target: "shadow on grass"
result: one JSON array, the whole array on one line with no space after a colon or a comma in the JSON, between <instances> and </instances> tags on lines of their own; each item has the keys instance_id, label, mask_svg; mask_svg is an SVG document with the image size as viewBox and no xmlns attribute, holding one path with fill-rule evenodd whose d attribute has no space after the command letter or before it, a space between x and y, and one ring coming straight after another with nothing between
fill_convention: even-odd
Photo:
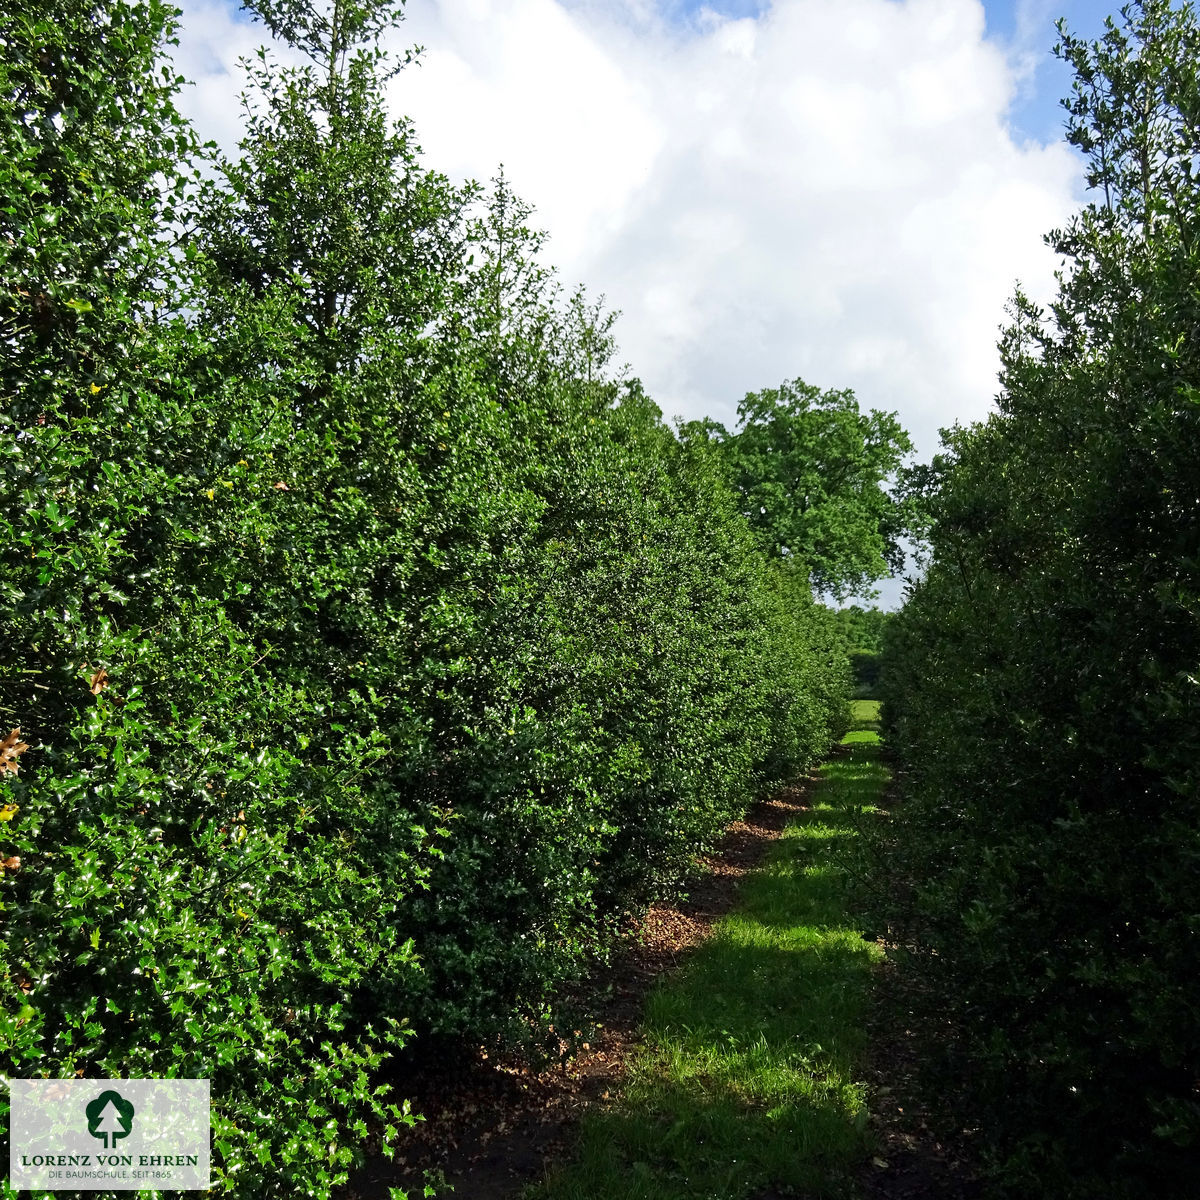
<instances>
[{"instance_id":1,"label":"shadow on grass","mask_svg":"<svg viewBox=\"0 0 1200 1200\"><path fill-rule=\"evenodd\" d=\"M864 810L874 808L887 777L872 729L852 730L838 754L824 767L810 806L786 829L765 866L745 879L741 905L649 998L644 1026L645 1040L618 1101L586 1119L577 1159L531 1193L538 1200L749 1200L766 1192L828 1197L848 1196L868 1146L864 1088L856 1075L863 1056L871 964L880 956L849 923L845 907L846 879L837 859L854 838ZM856 715L860 724L877 716L877 704Z\"/></svg>"}]
</instances>

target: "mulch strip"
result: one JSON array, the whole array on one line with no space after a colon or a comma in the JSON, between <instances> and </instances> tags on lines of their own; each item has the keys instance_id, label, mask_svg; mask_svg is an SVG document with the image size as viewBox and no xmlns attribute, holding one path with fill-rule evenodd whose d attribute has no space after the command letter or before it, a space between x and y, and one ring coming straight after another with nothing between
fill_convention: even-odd
<instances>
[{"instance_id":1,"label":"mulch strip","mask_svg":"<svg viewBox=\"0 0 1200 1200\"><path fill-rule=\"evenodd\" d=\"M861 1168L859 1179L863 1200L977 1200L985 1193L974 1164L971 1131L947 1128L946 1112L957 1110L952 1097L943 1097L938 1106L941 1117L936 1119L923 1089L921 1065L931 1046L953 1043L961 1035L948 1020L938 1017L939 1006L915 959L900 955L902 946L881 938L877 942L887 955L873 969L872 1002L868 1020L868 1054L862 1071L870 1094L869 1124L878 1146L875 1155ZM890 896L893 913L909 909L913 887L909 878L877 876L872 883ZM888 928L887 937L896 939L913 955L919 938L913 928L903 925ZM902 789L893 776L879 819L891 823L891 811L902 802Z\"/></svg>"},{"instance_id":2,"label":"mulch strip","mask_svg":"<svg viewBox=\"0 0 1200 1200\"><path fill-rule=\"evenodd\" d=\"M870 1091L870 1124L879 1148L859 1173L863 1200L976 1200L984 1194L971 1159L968 1135L964 1131L949 1138L935 1129L920 1087L920 1060L931 1033L916 1014L928 1010L928 998L917 1001L912 980L891 960L882 960L875 968L873 983L873 1006L868 1026L870 1048L863 1075ZM953 1036L952 1029L938 1031L940 1036Z\"/></svg>"}]
</instances>

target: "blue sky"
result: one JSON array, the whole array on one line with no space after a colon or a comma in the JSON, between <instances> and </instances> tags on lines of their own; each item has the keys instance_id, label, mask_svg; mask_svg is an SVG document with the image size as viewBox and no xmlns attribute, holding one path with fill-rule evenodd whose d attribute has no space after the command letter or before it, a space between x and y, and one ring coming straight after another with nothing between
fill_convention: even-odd
<instances>
[{"instance_id":1,"label":"blue sky","mask_svg":"<svg viewBox=\"0 0 1200 1200\"><path fill-rule=\"evenodd\" d=\"M1115 14L1121 0L1113 0L1111 6L1095 0L1026 0L1016 3L1011 0L984 0L989 34L1018 47L1031 56L1035 68L1011 114L1014 125L1027 135L1044 140L1062 135L1064 115L1058 101L1070 91L1071 72L1050 53L1056 39L1054 24L1058 18L1065 18L1072 34L1096 39L1102 34L1104 18L1110 11Z\"/></svg>"}]
</instances>

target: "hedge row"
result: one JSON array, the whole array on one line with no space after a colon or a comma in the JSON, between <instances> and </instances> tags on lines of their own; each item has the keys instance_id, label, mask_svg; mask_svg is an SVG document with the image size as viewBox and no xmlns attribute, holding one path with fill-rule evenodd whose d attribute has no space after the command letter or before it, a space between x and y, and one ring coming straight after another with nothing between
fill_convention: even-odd
<instances>
[{"instance_id":1,"label":"hedge row","mask_svg":"<svg viewBox=\"0 0 1200 1200\"><path fill-rule=\"evenodd\" d=\"M1200 341L1200 192L1194 168L1199 153L1200 33L1192 6L1143 0L1091 46L1063 33L1059 51L1078 78L1069 106L1071 141L1086 153L1097 199L1051 241L1069 265L1048 315L1020 299L1003 347L1005 366L999 413L983 425L952 432L938 466L932 567L889 628L883 684L889 737L904 766L896 867L917 884L909 936L920 948L935 1020L958 1031L943 1042L934 1089L962 1104L955 1119L977 1130L994 1178L1006 1193L1022 1197L1180 1197L1193 1194L1200 1135L1200 870Z\"/></svg>"},{"instance_id":2,"label":"hedge row","mask_svg":"<svg viewBox=\"0 0 1200 1200\"><path fill-rule=\"evenodd\" d=\"M0 1061L7 1076L201 1077L213 1083L216 1190L242 1196L328 1196L374 1123L402 1124L408 1111L377 1088L377 1066L417 1034L475 1041L531 1028L624 912L667 886L757 792L809 763L839 731L846 681L802 570L766 560L748 529L711 448L682 445L637 384L612 377L609 323L580 296L562 297L503 179L488 196L421 168L408 126L390 126L378 105L388 67L374 45L397 6L259 4L261 18L320 65L285 70L264 55L251 70L249 130L238 161L209 165L172 103L179 81L163 62L177 15L157 0L15 0L0 11L0 523L0 710L6 734L0 778L4 927Z\"/></svg>"}]
</instances>

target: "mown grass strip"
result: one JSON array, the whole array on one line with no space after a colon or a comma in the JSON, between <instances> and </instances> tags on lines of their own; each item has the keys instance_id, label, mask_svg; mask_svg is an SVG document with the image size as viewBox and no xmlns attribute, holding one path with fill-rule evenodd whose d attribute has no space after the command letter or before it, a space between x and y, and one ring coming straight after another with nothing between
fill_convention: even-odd
<instances>
[{"instance_id":1,"label":"mown grass strip","mask_svg":"<svg viewBox=\"0 0 1200 1200\"><path fill-rule=\"evenodd\" d=\"M838 864L863 812L875 806L889 774L879 761L876 702L855 701L855 727L843 740L845 750L822 768L811 807L783 833L766 864L745 880L740 908L721 921L683 969L670 977L650 996L645 1021L645 1045L635 1059L623 1094L611 1108L591 1114L584 1123L577 1158L529 1194L535 1200L747 1200L770 1191L828 1197L850 1195L853 1175L868 1149L863 1089L855 1074L865 1048L864 1021L871 963L880 952L861 938L845 911L845 877Z\"/></svg>"}]
</instances>

